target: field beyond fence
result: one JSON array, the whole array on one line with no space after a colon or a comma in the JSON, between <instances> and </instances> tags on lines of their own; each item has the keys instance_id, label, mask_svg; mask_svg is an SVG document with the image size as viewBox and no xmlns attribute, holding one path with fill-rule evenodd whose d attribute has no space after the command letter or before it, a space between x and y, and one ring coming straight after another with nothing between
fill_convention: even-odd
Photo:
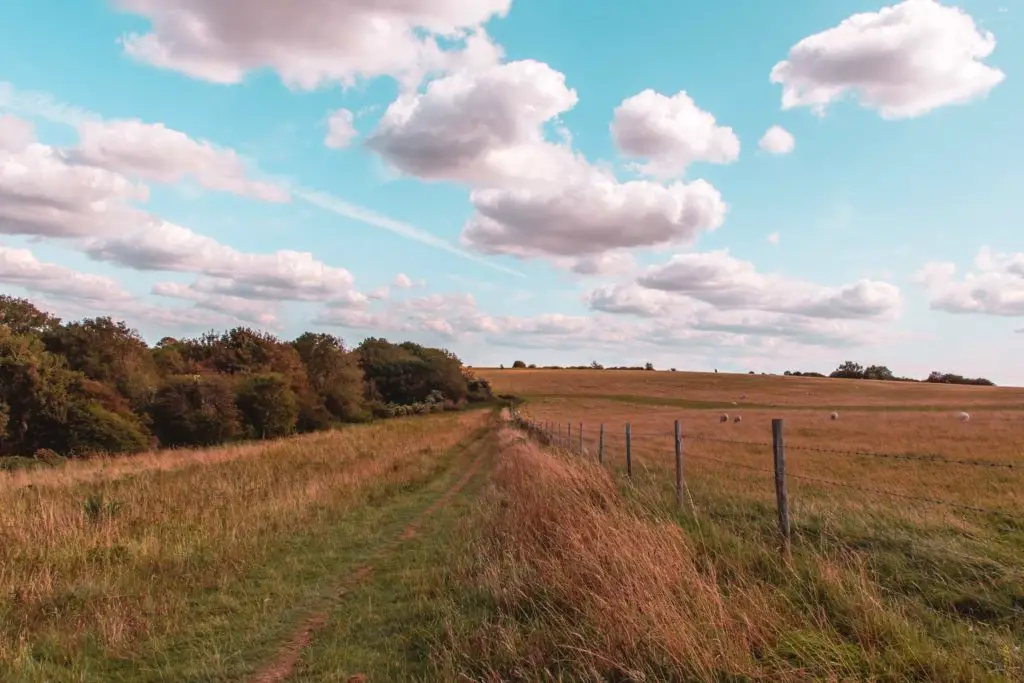
<instances>
[{"instance_id":1,"label":"field beyond fence","mask_svg":"<svg viewBox=\"0 0 1024 683\"><path fill-rule=\"evenodd\" d=\"M1024 459L967 457L909 449L888 452L786 440L785 418L774 418L765 426L766 440L728 437L729 428L742 422L740 416L716 415L719 434L686 431L679 419L660 426L647 417L638 431L629 420L613 425L581 421L543 419L518 409L512 416L513 422L543 444L563 449L623 472L629 481L638 475L673 485L677 507L685 506L687 478L723 477L744 479L774 502L778 531L783 548L789 550L792 534L791 514L802 493L820 505L822 496L842 504L866 507L888 506L903 513L915 506L933 507L960 516L973 516L975 523L1024 530L1024 518L1019 493L1024 482ZM963 440L970 439L968 419L960 415ZM840 417L834 413L828 416L833 423Z\"/></svg>"}]
</instances>

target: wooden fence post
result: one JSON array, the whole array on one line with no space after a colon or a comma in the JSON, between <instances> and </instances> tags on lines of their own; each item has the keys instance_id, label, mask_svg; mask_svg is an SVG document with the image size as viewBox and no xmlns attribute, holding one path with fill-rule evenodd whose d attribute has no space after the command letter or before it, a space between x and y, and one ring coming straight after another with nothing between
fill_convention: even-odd
<instances>
[{"instance_id":1,"label":"wooden fence post","mask_svg":"<svg viewBox=\"0 0 1024 683\"><path fill-rule=\"evenodd\" d=\"M626 451L626 457L627 475L629 479L632 479L632 467L631 444L631 426L628 422L625 427Z\"/></svg>"},{"instance_id":2,"label":"wooden fence post","mask_svg":"<svg viewBox=\"0 0 1024 683\"><path fill-rule=\"evenodd\" d=\"M678 508L682 508L683 502L683 488L684 484L683 461L682 442L681 425L678 419L674 422L674 435L676 475L676 504Z\"/></svg>"},{"instance_id":3,"label":"wooden fence post","mask_svg":"<svg viewBox=\"0 0 1024 683\"><path fill-rule=\"evenodd\" d=\"M775 483L777 499L778 519L782 542L783 551L787 558L791 558L791 530L788 506L788 497L786 485L783 425L783 419L775 417L772 421L772 437L775 475Z\"/></svg>"},{"instance_id":4,"label":"wooden fence post","mask_svg":"<svg viewBox=\"0 0 1024 683\"><path fill-rule=\"evenodd\" d=\"M601 422L599 430L598 453L598 458L599 464L603 465L604 461L604 426Z\"/></svg>"}]
</instances>

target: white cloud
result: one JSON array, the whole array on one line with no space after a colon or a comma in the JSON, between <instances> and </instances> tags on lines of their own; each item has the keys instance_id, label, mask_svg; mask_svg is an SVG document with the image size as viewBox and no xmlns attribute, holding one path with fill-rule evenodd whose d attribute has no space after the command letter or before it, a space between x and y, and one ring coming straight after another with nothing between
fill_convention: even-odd
<instances>
[{"instance_id":1,"label":"white cloud","mask_svg":"<svg viewBox=\"0 0 1024 683\"><path fill-rule=\"evenodd\" d=\"M130 206L131 202L148 200L148 189L131 181L119 173L69 162L61 151L49 146L36 143L25 144L24 134L26 129L9 116L3 125L8 146L21 148L0 157L0 233L55 237L74 237L114 232L138 221L143 214Z\"/></svg>"},{"instance_id":2,"label":"white cloud","mask_svg":"<svg viewBox=\"0 0 1024 683\"><path fill-rule=\"evenodd\" d=\"M154 222L144 228L120 235L90 240L84 246L85 251L96 260L110 261L139 270L190 272L206 276L192 285L196 290L211 294L227 295L249 299L316 301L340 300L349 296L353 289L354 277L345 269L326 265L307 252L284 250L264 254L243 252L185 228L168 222Z\"/></svg>"},{"instance_id":3,"label":"white cloud","mask_svg":"<svg viewBox=\"0 0 1024 683\"><path fill-rule=\"evenodd\" d=\"M778 245L780 240L780 236L778 230L769 234L766 239L769 243L774 245Z\"/></svg>"},{"instance_id":4,"label":"white cloud","mask_svg":"<svg viewBox=\"0 0 1024 683\"><path fill-rule=\"evenodd\" d=\"M264 301L258 301L227 295L208 294L192 286L173 282L162 282L154 285L151 292L155 295L194 302L196 307L229 315L236 319L269 328L276 328L278 323L274 305Z\"/></svg>"},{"instance_id":5,"label":"white cloud","mask_svg":"<svg viewBox=\"0 0 1024 683\"><path fill-rule=\"evenodd\" d=\"M805 315L811 317L840 319L885 318L897 315L901 302L900 289L886 282L863 280L837 287L829 287L777 275L766 275L758 272L753 264L733 257L725 250L678 254L662 265L649 267L637 280L640 285L649 288L684 295L724 309L745 309Z\"/></svg>"},{"instance_id":6,"label":"white cloud","mask_svg":"<svg viewBox=\"0 0 1024 683\"><path fill-rule=\"evenodd\" d=\"M616 249L693 243L701 232L715 230L722 224L727 208L718 191L706 181L698 180L690 184L676 183L667 186L643 180L622 183L596 173L588 181L542 189L496 190L476 190L470 196L476 212L467 222L462 235L464 242L485 253L521 256L585 256Z\"/></svg>"},{"instance_id":7,"label":"white cloud","mask_svg":"<svg viewBox=\"0 0 1024 683\"><path fill-rule=\"evenodd\" d=\"M548 182L558 178L558 167L575 163L570 151L544 141L542 126L577 103L577 93L566 86L564 75L542 62L522 60L494 66L479 72L462 71L430 82L424 93L403 94L389 106L367 144L402 173L430 180L455 180L476 185L492 186L530 179Z\"/></svg>"},{"instance_id":8,"label":"white cloud","mask_svg":"<svg viewBox=\"0 0 1024 683\"><path fill-rule=\"evenodd\" d=\"M15 153L23 152L27 147L35 141L34 128L30 122L11 115L0 115L0 150Z\"/></svg>"},{"instance_id":9,"label":"white cloud","mask_svg":"<svg viewBox=\"0 0 1024 683\"><path fill-rule=\"evenodd\" d=\"M408 276L403 273L397 273L393 279L392 284L396 287L400 289L409 289L413 287L413 282Z\"/></svg>"},{"instance_id":10,"label":"white cloud","mask_svg":"<svg viewBox=\"0 0 1024 683\"><path fill-rule=\"evenodd\" d=\"M0 282L25 288L31 292L49 295L60 298L105 305L109 302L131 298L115 280L104 276L80 273L59 265L40 261L27 249L10 248L0 245Z\"/></svg>"},{"instance_id":11,"label":"white cloud","mask_svg":"<svg viewBox=\"0 0 1024 683\"><path fill-rule=\"evenodd\" d=\"M190 177L207 189L231 193L273 202L289 201L289 195L284 189L268 182L251 179L243 161L235 151L217 147L206 141L198 141L179 131L171 129L160 123L151 124L136 120L87 121L79 127L80 140L71 153L76 161L92 166L131 175L162 183L178 183Z\"/></svg>"},{"instance_id":12,"label":"white cloud","mask_svg":"<svg viewBox=\"0 0 1024 683\"><path fill-rule=\"evenodd\" d=\"M795 148L795 137L779 125L772 125L760 139L758 144L761 149L772 154L790 154Z\"/></svg>"},{"instance_id":13,"label":"white cloud","mask_svg":"<svg viewBox=\"0 0 1024 683\"><path fill-rule=\"evenodd\" d=\"M330 114L327 121L328 130L324 142L325 146L332 149L341 149L349 146L351 142L358 134L353 125L354 116L350 110L342 108L335 111Z\"/></svg>"},{"instance_id":14,"label":"white cloud","mask_svg":"<svg viewBox=\"0 0 1024 683\"><path fill-rule=\"evenodd\" d=\"M415 84L428 72L496 61L501 52L478 27L496 15L505 15L512 0L361 0L355 3L332 0L308 0L298 12L288 3L272 2L253 3L236 0L118 0L118 5L126 11L146 17L152 24L150 33L127 35L123 40L125 51L134 58L160 68L172 69L199 79L225 84L239 84L249 72L265 68L274 69L287 85L310 90L333 82L351 86L357 79L388 75L397 77L407 84ZM442 50L437 37L463 41L462 49Z\"/></svg>"},{"instance_id":15,"label":"white cloud","mask_svg":"<svg viewBox=\"0 0 1024 683\"><path fill-rule=\"evenodd\" d=\"M429 232L411 224L391 218L328 193L303 187L281 178L276 178L275 183L300 200L323 210L403 237L477 263L491 269L519 277L525 276L519 271L468 252ZM0 109L6 109L60 124L77 128L87 122L103 120L96 114L65 103L57 102L47 94L22 91L13 88L9 83L0 82ZM56 234L87 234L92 231L72 228L65 226L56 228ZM90 208L96 210L110 210L109 202L100 202ZM102 224L113 227L116 221L111 218L103 220ZM142 200L149 195L143 187ZM60 227L59 216L53 222ZM4 190L0 186L0 198ZM0 214L0 225L4 222Z\"/></svg>"},{"instance_id":16,"label":"white cloud","mask_svg":"<svg viewBox=\"0 0 1024 683\"><path fill-rule=\"evenodd\" d=\"M987 246L981 248L974 261L974 271L967 271L961 280L956 280L956 264L944 262L932 262L925 264L913 279L924 286L930 297L930 305L932 309L961 314L970 313L1011 317L1024 317L1024 253L1008 254L997 253Z\"/></svg>"},{"instance_id":17,"label":"white cloud","mask_svg":"<svg viewBox=\"0 0 1024 683\"><path fill-rule=\"evenodd\" d=\"M584 298L592 310L615 314L625 314L648 318L669 316L679 307L678 300L665 292L641 287L634 284L617 284L597 288L588 293Z\"/></svg>"},{"instance_id":18,"label":"white cloud","mask_svg":"<svg viewBox=\"0 0 1024 683\"><path fill-rule=\"evenodd\" d=\"M647 163L637 167L644 173L658 177L682 176L689 164L702 161L721 164L733 163L740 155L740 141L731 128L718 125L713 115L700 109L684 90L670 97L648 89L625 100L616 108L610 128L613 139L619 150L630 156L647 159Z\"/></svg>"},{"instance_id":19,"label":"white cloud","mask_svg":"<svg viewBox=\"0 0 1024 683\"><path fill-rule=\"evenodd\" d=\"M577 258L563 259L556 262L556 264L567 268L573 272L586 276L599 276L622 275L632 271L636 265L635 257L630 253L622 251L610 251Z\"/></svg>"},{"instance_id":20,"label":"white cloud","mask_svg":"<svg viewBox=\"0 0 1024 683\"><path fill-rule=\"evenodd\" d=\"M791 48L787 59L776 64L771 71L770 80L783 86L782 109L806 106L821 114L831 104L852 93L863 106L877 110L885 118L909 118L922 115L942 106L965 103L985 95L1006 77L1002 71L983 62L995 50L996 40L990 32L979 32L971 16L958 8L944 6L934 0L907 0L878 11L854 14L835 27L804 38Z\"/></svg>"},{"instance_id":21,"label":"white cloud","mask_svg":"<svg viewBox=\"0 0 1024 683\"><path fill-rule=\"evenodd\" d=\"M727 209L718 192L706 181L665 186L651 181L620 182L609 172L593 166L566 145L545 141L544 126L577 103L576 93L565 85L565 76L540 61L522 60L474 72L463 71L432 81L424 93L403 95L391 105L367 144L399 170L426 179L459 181L475 186L470 198L475 210L462 232L463 243L483 253L533 257L578 257L615 249L692 242L700 231L717 229Z\"/></svg>"}]
</instances>

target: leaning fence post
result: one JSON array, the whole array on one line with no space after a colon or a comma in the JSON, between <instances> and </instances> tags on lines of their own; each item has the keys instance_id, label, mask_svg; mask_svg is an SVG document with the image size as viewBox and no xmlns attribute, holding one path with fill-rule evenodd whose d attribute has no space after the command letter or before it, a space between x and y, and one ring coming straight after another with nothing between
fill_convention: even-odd
<instances>
[{"instance_id":1,"label":"leaning fence post","mask_svg":"<svg viewBox=\"0 0 1024 683\"><path fill-rule=\"evenodd\" d=\"M782 539L783 551L788 559L791 555L791 530L788 506L788 498L786 484L783 427L783 419L775 417L772 421L772 436L778 515L778 520Z\"/></svg>"},{"instance_id":2,"label":"leaning fence post","mask_svg":"<svg viewBox=\"0 0 1024 683\"><path fill-rule=\"evenodd\" d=\"M681 425L679 419L676 419L674 425L675 464L676 466L676 501L677 507L681 508L683 504L683 488L684 482Z\"/></svg>"},{"instance_id":3,"label":"leaning fence post","mask_svg":"<svg viewBox=\"0 0 1024 683\"><path fill-rule=\"evenodd\" d=\"M628 422L625 427L626 453L626 460L627 474L628 478L632 479L632 467L631 444L631 426Z\"/></svg>"},{"instance_id":4,"label":"leaning fence post","mask_svg":"<svg viewBox=\"0 0 1024 683\"><path fill-rule=\"evenodd\" d=\"M604 461L604 426L602 422L599 429L598 452L598 458L599 464L603 465Z\"/></svg>"}]
</instances>

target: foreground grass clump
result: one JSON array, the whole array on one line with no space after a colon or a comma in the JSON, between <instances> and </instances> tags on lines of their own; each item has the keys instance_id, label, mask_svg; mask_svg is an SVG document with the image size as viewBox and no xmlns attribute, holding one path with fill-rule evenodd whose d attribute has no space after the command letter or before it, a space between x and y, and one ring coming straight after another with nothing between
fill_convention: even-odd
<instances>
[{"instance_id":1,"label":"foreground grass clump","mask_svg":"<svg viewBox=\"0 0 1024 683\"><path fill-rule=\"evenodd\" d=\"M464 553L465 566L457 580L461 596L452 597L458 616L450 619L450 637L436 652L441 670L478 679L547 680L893 680L1012 680L1021 673L1019 652L1013 652L1013 640L995 631L980 632L917 613L911 600L886 593L863 558L840 549L799 549L791 566L782 560L771 537L737 529L713 515L682 520L662 504L659 489L647 491L617 482L609 472L574 457L562 457L521 442L509 446L497 463L492 486L470 528L472 550Z\"/></svg>"},{"instance_id":2,"label":"foreground grass clump","mask_svg":"<svg viewBox=\"0 0 1024 683\"><path fill-rule=\"evenodd\" d=\"M216 651L219 638L241 637L264 621L275 623L290 606L280 597L301 598L295 587L316 582L326 558L336 560L337 548L316 543L340 542L357 532L372 535L378 524L372 520L358 529L342 527L348 519L378 510L392 498L438 476L453 464L449 451L487 423L489 412L471 411L365 425L273 442L197 452L185 451L71 463L59 467L0 474L0 680L59 680L44 664L73 664L81 670L67 679L81 679L86 662L149 657L157 667L179 658L187 662L200 658L188 634L201 630L214 635L200 647ZM308 567L288 563L309 551ZM298 549L288 545L301 536L304 545ZM275 575L276 566L289 568Z\"/></svg>"}]
</instances>

